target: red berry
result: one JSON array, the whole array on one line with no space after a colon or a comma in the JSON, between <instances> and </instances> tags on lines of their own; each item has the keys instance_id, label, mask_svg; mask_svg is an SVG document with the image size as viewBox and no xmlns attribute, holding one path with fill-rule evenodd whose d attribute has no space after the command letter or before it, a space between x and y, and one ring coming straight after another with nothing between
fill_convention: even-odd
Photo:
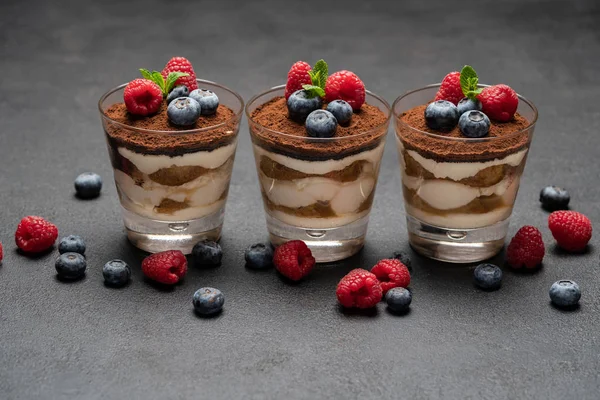
<instances>
[{"instance_id":1,"label":"red berry","mask_svg":"<svg viewBox=\"0 0 600 400\"><path fill-rule=\"evenodd\" d=\"M446 100L451 102L456 105L457 105L460 100L465 97L462 91L460 83L460 72L455 71L450 73L445 76L435 97L434 101L442 100Z\"/></svg>"},{"instance_id":2,"label":"red berry","mask_svg":"<svg viewBox=\"0 0 600 400\"><path fill-rule=\"evenodd\" d=\"M1 242L0 244L0 263L2 262L3 256L3 248Z\"/></svg>"},{"instance_id":3,"label":"red berry","mask_svg":"<svg viewBox=\"0 0 600 400\"><path fill-rule=\"evenodd\" d=\"M384 295L391 289L395 287L400 287L407 288L410 283L410 274L406 266L396 259L385 259L379 261L370 271L376 276L379 281Z\"/></svg>"},{"instance_id":4,"label":"red berry","mask_svg":"<svg viewBox=\"0 0 600 400\"><path fill-rule=\"evenodd\" d=\"M501 122L506 122L511 120L516 112L518 105L518 98L516 92L508 86L503 84L493 86L485 87L478 96L478 98L482 104L482 111L491 119Z\"/></svg>"},{"instance_id":5,"label":"red berry","mask_svg":"<svg viewBox=\"0 0 600 400\"><path fill-rule=\"evenodd\" d=\"M161 283L171 285L176 283L186 275L187 271L187 260L184 254L178 250L171 250L153 254L145 258L142 263L142 271L148 278Z\"/></svg>"},{"instance_id":6,"label":"red berry","mask_svg":"<svg viewBox=\"0 0 600 400\"><path fill-rule=\"evenodd\" d=\"M545 254L545 248L541 232L536 228L532 226L522 226L512 239L507 249L507 259L508 263L511 267L516 269L525 267L526 268L534 268L540 264L541 264Z\"/></svg>"},{"instance_id":7,"label":"red berry","mask_svg":"<svg viewBox=\"0 0 600 400\"><path fill-rule=\"evenodd\" d=\"M311 84L312 82L310 77L308 73L312 68L309 64L303 61L299 61L293 64L288 73L287 77L287 81L285 91L285 95L286 101L290 96L290 95L299 90L303 89L303 84Z\"/></svg>"},{"instance_id":8,"label":"red berry","mask_svg":"<svg viewBox=\"0 0 600 400\"><path fill-rule=\"evenodd\" d=\"M299 240L292 240L276 248L274 253L273 262L277 270L286 277L294 281L298 281L308 274L311 271L315 264L315 259L312 255L311 251L303 241Z\"/></svg>"},{"instance_id":9,"label":"red berry","mask_svg":"<svg viewBox=\"0 0 600 400\"><path fill-rule=\"evenodd\" d=\"M381 286L376 276L372 273L363 269L354 269L341 279L337 286L336 295L339 302L342 306L349 308L353 307L362 308L371 308L376 306L381 300L383 295Z\"/></svg>"},{"instance_id":10,"label":"red berry","mask_svg":"<svg viewBox=\"0 0 600 400\"><path fill-rule=\"evenodd\" d=\"M188 76L178 78L176 82L175 81L175 86L183 85L187 86L190 92L198 88L196 79L196 75L193 68L191 63L186 58L182 57L173 57L169 61L164 68L161 73L166 82L166 80L170 72L178 72L187 73Z\"/></svg>"},{"instance_id":11,"label":"red berry","mask_svg":"<svg viewBox=\"0 0 600 400\"><path fill-rule=\"evenodd\" d=\"M149 80L139 78L128 83L124 90L124 101L128 111L132 114L142 116L150 115L156 113L159 109L163 100L162 90L157 84Z\"/></svg>"},{"instance_id":12,"label":"red berry","mask_svg":"<svg viewBox=\"0 0 600 400\"><path fill-rule=\"evenodd\" d=\"M343 100L349 103L353 110L359 110L365 101L365 88L364 84L357 75L350 71L342 70L329 76L326 82L325 93L326 91L326 102L330 102L339 99Z\"/></svg>"},{"instance_id":13,"label":"red berry","mask_svg":"<svg viewBox=\"0 0 600 400\"><path fill-rule=\"evenodd\" d=\"M551 213L548 219L548 223L550 231L560 247L570 252L578 252L584 250L592 235L592 225L590 220L584 215L578 212L572 211L556 211Z\"/></svg>"},{"instance_id":14,"label":"red berry","mask_svg":"<svg viewBox=\"0 0 600 400\"><path fill-rule=\"evenodd\" d=\"M58 235L58 230L56 226L41 217L35 216L26 216L20 221L15 234L15 241L18 248L25 252L34 253L42 252L52 247L56 240Z\"/></svg>"}]
</instances>

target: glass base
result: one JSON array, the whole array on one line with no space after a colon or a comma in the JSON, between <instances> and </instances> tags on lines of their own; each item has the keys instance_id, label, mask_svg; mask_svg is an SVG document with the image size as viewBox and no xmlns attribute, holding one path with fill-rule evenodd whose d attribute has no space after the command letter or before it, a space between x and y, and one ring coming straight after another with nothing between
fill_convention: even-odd
<instances>
[{"instance_id":1,"label":"glass base","mask_svg":"<svg viewBox=\"0 0 600 400\"><path fill-rule=\"evenodd\" d=\"M140 249L151 253L155 253L170 250L179 250L186 254L190 254L194 245L200 241L207 239L217 241L220 239L221 232L224 216L224 207L212 214L198 219L183 221L162 221L150 219L131 212L122 207L123 218L128 238L133 245Z\"/></svg>"},{"instance_id":2,"label":"glass base","mask_svg":"<svg viewBox=\"0 0 600 400\"><path fill-rule=\"evenodd\" d=\"M301 228L287 224L273 217L266 213L267 225L271 242L274 246L278 246L292 240L303 240L311 250L313 255L318 263L332 262L345 259L359 252L364 245L368 222L368 215L360 219L349 224L334 228L320 229Z\"/></svg>"},{"instance_id":3,"label":"glass base","mask_svg":"<svg viewBox=\"0 0 600 400\"><path fill-rule=\"evenodd\" d=\"M509 223L509 218L487 227L471 229L451 229L434 226L407 215L407 224L410 245L417 252L424 256L437 260L452 263L472 263L488 259L500 252L504 245Z\"/></svg>"}]
</instances>

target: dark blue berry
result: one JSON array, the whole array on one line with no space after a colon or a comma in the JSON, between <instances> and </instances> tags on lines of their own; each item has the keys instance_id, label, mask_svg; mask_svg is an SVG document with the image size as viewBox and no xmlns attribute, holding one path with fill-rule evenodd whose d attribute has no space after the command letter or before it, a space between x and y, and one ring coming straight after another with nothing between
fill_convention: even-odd
<instances>
[{"instance_id":1,"label":"dark blue berry","mask_svg":"<svg viewBox=\"0 0 600 400\"><path fill-rule=\"evenodd\" d=\"M117 287L121 287L128 283L130 279L131 275L131 270L128 264L121 260L116 259L107 262L103 267L103 276L106 284L110 286Z\"/></svg>"},{"instance_id":2,"label":"dark blue berry","mask_svg":"<svg viewBox=\"0 0 600 400\"><path fill-rule=\"evenodd\" d=\"M579 301L581 297L581 291L577 283L573 281L569 280L561 280L554 283L551 287L549 293L552 303L559 307L567 308L575 306Z\"/></svg>"},{"instance_id":3,"label":"dark blue berry","mask_svg":"<svg viewBox=\"0 0 600 400\"><path fill-rule=\"evenodd\" d=\"M195 100L189 97L179 97L174 100L168 105L167 112L167 116L172 123L179 126L189 126L195 124L201 114L201 108L199 103Z\"/></svg>"},{"instance_id":4,"label":"dark blue berry","mask_svg":"<svg viewBox=\"0 0 600 400\"><path fill-rule=\"evenodd\" d=\"M466 97L462 99L458 102L457 109L460 116L466 112L469 111L474 110L481 111L482 109L482 105L480 101L478 100L473 100Z\"/></svg>"},{"instance_id":5,"label":"dark blue berry","mask_svg":"<svg viewBox=\"0 0 600 400\"><path fill-rule=\"evenodd\" d=\"M198 289L193 296L193 305L196 312L201 315L213 315L219 313L222 309L225 300L223 295L221 291L217 289L208 287Z\"/></svg>"},{"instance_id":6,"label":"dark blue berry","mask_svg":"<svg viewBox=\"0 0 600 400\"><path fill-rule=\"evenodd\" d=\"M205 266L219 266L223 255L222 250L219 244L214 241L205 240L198 243L193 247L192 252L193 257L195 261L196 265Z\"/></svg>"},{"instance_id":7,"label":"dark blue berry","mask_svg":"<svg viewBox=\"0 0 600 400\"><path fill-rule=\"evenodd\" d=\"M431 103L426 107L424 115L425 115L425 120L428 127L434 130L445 132L451 131L457 124L459 117L458 110L454 104L445 100L439 100Z\"/></svg>"},{"instance_id":8,"label":"dark blue berry","mask_svg":"<svg viewBox=\"0 0 600 400\"><path fill-rule=\"evenodd\" d=\"M213 91L206 89L200 88L202 89L195 89L188 95L195 100L200 104L201 110L201 115L211 115L215 114L219 105L219 99L217 95Z\"/></svg>"},{"instance_id":9,"label":"dark blue berry","mask_svg":"<svg viewBox=\"0 0 600 400\"><path fill-rule=\"evenodd\" d=\"M184 85L179 85L181 86L177 86L171 90L167 97L167 104L169 104L174 100L177 98L184 97L188 97L189 95L189 91L188 87Z\"/></svg>"},{"instance_id":10,"label":"dark blue berry","mask_svg":"<svg viewBox=\"0 0 600 400\"><path fill-rule=\"evenodd\" d=\"M81 278L85 275L86 265L87 267L86 260L82 255L78 253L69 252L60 255L57 259L55 263L55 267L59 277L63 279L70 280L75 280Z\"/></svg>"},{"instance_id":11,"label":"dark blue berry","mask_svg":"<svg viewBox=\"0 0 600 400\"><path fill-rule=\"evenodd\" d=\"M289 118L299 123L304 123L309 114L314 111L321 108L322 104L321 98L317 96L310 98L305 90L299 90L290 95L287 101L288 114Z\"/></svg>"},{"instance_id":12,"label":"dark blue berry","mask_svg":"<svg viewBox=\"0 0 600 400\"><path fill-rule=\"evenodd\" d=\"M59 244L58 249L60 254L71 252L82 254L85 254L86 247L85 242L82 237L75 235L69 235L69 236L62 238Z\"/></svg>"},{"instance_id":13,"label":"dark blue berry","mask_svg":"<svg viewBox=\"0 0 600 400\"><path fill-rule=\"evenodd\" d=\"M475 268L474 273L474 279L475 285L482 289L487 290L495 290L500 288L502 279L502 270L498 266L491 264L480 264Z\"/></svg>"},{"instance_id":14,"label":"dark blue berry","mask_svg":"<svg viewBox=\"0 0 600 400\"><path fill-rule=\"evenodd\" d=\"M350 122L353 115L353 110L349 103L343 100L334 100L328 104L326 109L336 118L337 122L341 125L346 125Z\"/></svg>"},{"instance_id":15,"label":"dark blue berry","mask_svg":"<svg viewBox=\"0 0 600 400\"><path fill-rule=\"evenodd\" d=\"M307 118L305 124L306 130L309 136L319 138L329 138L334 136L337 128L337 121L333 114L325 110L314 110Z\"/></svg>"},{"instance_id":16,"label":"dark blue berry","mask_svg":"<svg viewBox=\"0 0 600 400\"><path fill-rule=\"evenodd\" d=\"M410 273L411 271L412 273L412 265L410 257L407 252L400 251L396 251L395 253L394 251L392 258L397 259L403 264L406 266Z\"/></svg>"},{"instance_id":17,"label":"dark blue berry","mask_svg":"<svg viewBox=\"0 0 600 400\"><path fill-rule=\"evenodd\" d=\"M395 312L400 313L408 311L410 305L412 300L412 293L408 289L400 287L396 287L391 289L387 292L385 296L385 300L389 309Z\"/></svg>"},{"instance_id":18,"label":"dark blue berry","mask_svg":"<svg viewBox=\"0 0 600 400\"><path fill-rule=\"evenodd\" d=\"M568 205L570 201L570 195L566 190L556 186L546 186L540 193L539 199L543 207L549 211L563 210L568 208Z\"/></svg>"},{"instance_id":19,"label":"dark blue berry","mask_svg":"<svg viewBox=\"0 0 600 400\"><path fill-rule=\"evenodd\" d=\"M86 172L79 175L75 180L74 185L76 192L77 196L83 199L88 199L98 197L102 188L102 178L98 174L90 172Z\"/></svg>"},{"instance_id":20,"label":"dark blue berry","mask_svg":"<svg viewBox=\"0 0 600 400\"><path fill-rule=\"evenodd\" d=\"M471 110L473 111L468 111L461 115L459 122L459 127L464 136L472 138L480 138L485 136L489 133L490 125L490 121L488 117L483 112L479 111Z\"/></svg>"},{"instance_id":21,"label":"dark blue berry","mask_svg":"<svg viewBox=\"0 0 600 400\"><path fill-rule=\"evenodd\" d=\"M264 269L269 268L273 266L273 250L270 245L261 243L257 243L259 244L254 244L247 248L245 252L245 256L246 266L253 269Z\"/></svg>"}]
</instances>

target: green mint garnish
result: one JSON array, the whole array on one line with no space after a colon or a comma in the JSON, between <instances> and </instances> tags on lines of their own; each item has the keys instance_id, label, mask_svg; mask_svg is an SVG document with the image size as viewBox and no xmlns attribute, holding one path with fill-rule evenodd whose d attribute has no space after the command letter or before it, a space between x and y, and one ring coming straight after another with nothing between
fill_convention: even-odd
<instances>
[{"instance_id":1,"label":"green mint garnish","mask_svg":"<svg viewBox=\"0 0 600 400\"><path fill-rule=\"evenodd\" d=\"M303 89L307 92L310 98L319 96L320 97L325 97L325 87L328 76L328 66L326 62L321 59L315 65L313 69L308 72L311 79L312 84L308 85L308 84L303 85Z\"/></svg>"},{"instance_id":2,"label":"green mint garnish","mask_svg":"<svg viewBox=\"0 0 600 400\"><path fill-rule=\"evenodd\" d=\"M477 96L481 93L482 89L478 87L478 79L476 71L469 65L465 65L462 69L460 73L460 83L462 91L464 96L472 100L477 100Z\"/></svg>"},{"instance_id":3,"label":"green mint garnish","mask_svg":"<svg viewBox=\"0 0 600 400\"><path fill-rule=\"evenodd\" d=\"M139 69L143 77L156 83L160 87L163 94L163 98L167 97L169 93L174 87L176 81L181 77L187 76L190 74L179 72L173 72L169 73L166 82L161 73L157 71L151 71L144 69Z\"/></svg>"}]
</instances>

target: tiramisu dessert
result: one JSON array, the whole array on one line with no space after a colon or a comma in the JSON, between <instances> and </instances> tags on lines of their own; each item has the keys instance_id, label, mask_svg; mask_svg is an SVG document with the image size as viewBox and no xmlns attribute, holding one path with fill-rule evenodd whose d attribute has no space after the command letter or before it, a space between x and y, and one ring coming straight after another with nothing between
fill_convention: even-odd
<instances>
[{"instance_id":1,"label":"tiramisu dessert","mask_svg":"<svg viewBox=\"0 0 600 400\"><path fill-rule=\"evenodd\" d=\"M409 217L409 234L412 222L427 224L424 241L440 233L453 244L457 258L433 253L433 257L453 261L471 261L492 256L502 247L532 136L537 112L534 106L519 96L508 85L479 86L476 72L469 66L465 66L461 72L452 72L445 77L441 85L435 85L411 92L397 100L395 106L397 139L406 211ZM469 248L470 239L474 239L477 228L490 227L501 223L493 232L478 232L481 240L494 242L482 253ZM411 244L419 251L418 238L411 236ZM436 243L437 249L430 251L440 253L440 243ZM471 243L475 249L482 243ZM468 255L460 254L461 247Z\"/></svg>"},{"instance_id":2,"label":"tiramisu dessert","mask_svg":"<svg viewBox=\"0 0 600 400\"><path fill-rule=\"evenodd\" d=\"M385 101L366 91L363 82L352 72L342 71L329 75L326 63L321 59L313 68L305 62L296 62L289 71L287 86L272 89L256 97L248 104L247 111L260 184L267 216L267 223L274 245L295 239L305 240L319 261L330 261L344 258L358 251L362 247L369 213L372 203L391 110Z\"/></svg>"},{"instance_id":3,"label":"tiramisu dessert","mask_svg":"<svg viewBox=\"0 0 600 400\"><path fill-rule=\"evenodd\" d=\"M99 103L118 193L123 207L126 225L130 239L137 234L167 235L161 239L168 242L170 236L178 236L179 244L170 243L169 249L179 248L188 253L195 243L202 238L218 239L233 165L243 101L234 92L213 83L197 80L190 62L182 57L175 57L169 61L161 73L141 70L144 79L136 79L104 96ZM133 243L149 251L162 251L162 245ZM153 228L161 231L161 225L156 223L164 223L165 232L153 232ZM137 220L136 216L156 222Z\"/></svg>"}]
</instances>

